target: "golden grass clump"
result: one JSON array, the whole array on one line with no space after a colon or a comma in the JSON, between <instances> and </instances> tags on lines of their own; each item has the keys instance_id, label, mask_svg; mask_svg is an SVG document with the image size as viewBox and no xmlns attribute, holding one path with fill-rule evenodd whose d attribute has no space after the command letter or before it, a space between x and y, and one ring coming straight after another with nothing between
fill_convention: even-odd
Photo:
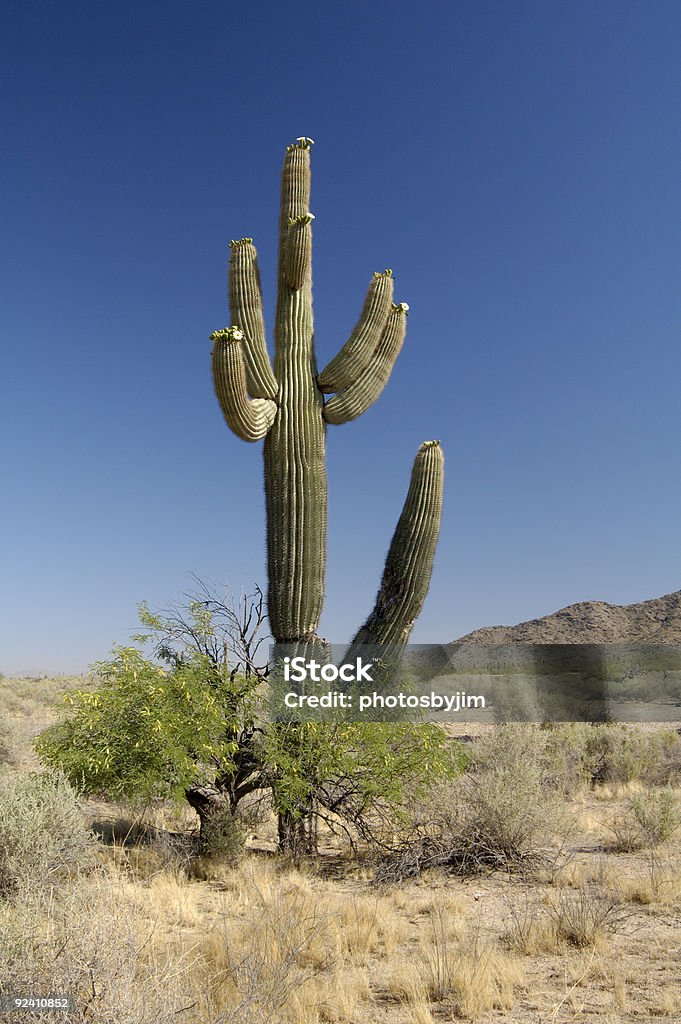
<instances>
[{"instance_id":1,"label":"golden grass clump","mask_svg":"<svg viewBox=\"0 0 681 1024\"><path fill-rule=\"evenodd\" d=\"M428 925L421 931L418 955L422 969L422 977L426 995L432 1002L449 1004L459 1016L471 1018L483 1011L511 1009L514 1001L514 990L523 983L523 972L517 961L508 957L493 943L486 941L475 931L460 938L454 938L446 912L441 909L434 909L429 916Z\"/></svg>"},{"instance_id":2,"label":"golden grass clump","mask_svg":"<svg viewBox=\"0 0 681 1024\"><path fill-rule=\"evenodd\" d=\"M546 904L547 912L555 927L557 936L568 944L580 948L600 946L608 936L620 931L626 921L631 915L626 906L618 895L598 887L585 885L576 890L562 890L549 897Z\"/></svg>"},{"instance_id":3,"label":"golden grass clump","mask_svg":"<svg viewBox=\"0 0 681 1024\"><path fill-rule=\"evenodd\" d=\"M508 909L506 929L502 935L502 941L511 951L524 956L535 956L547 953L561 952L565 943L559 932L557 923L537 901L529 898L519 905L511 905Z\"/></svg>"}]
</instances>

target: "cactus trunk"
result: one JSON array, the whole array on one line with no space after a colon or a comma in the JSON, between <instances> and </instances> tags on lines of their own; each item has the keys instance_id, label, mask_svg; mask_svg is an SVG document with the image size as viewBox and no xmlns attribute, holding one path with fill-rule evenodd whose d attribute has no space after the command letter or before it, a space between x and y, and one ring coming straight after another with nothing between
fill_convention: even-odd
<instances>
[{"instance_id":1,"label":"cactus trunk","mask_svg":"<svg viewBox=\"0 0 681 1024\"><path fill-rule=\"evenodd\" d=\"M326 559L327 493L323 399L317 386L312 299L310 225L304 221L309 213L310 173L310 149L294 146L287 153L283 170L274 374L279 383L279 412L265 440L264 448L268 562L268 608L272 635L282 644L315 639L323 604Z\"/></svg>"}]
</instances>

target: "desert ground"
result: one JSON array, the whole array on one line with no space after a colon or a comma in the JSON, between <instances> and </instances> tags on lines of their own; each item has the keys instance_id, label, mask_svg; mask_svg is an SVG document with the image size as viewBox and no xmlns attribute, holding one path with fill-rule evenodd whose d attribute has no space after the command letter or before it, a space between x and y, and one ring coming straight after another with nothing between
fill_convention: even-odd
<instances>
[{"instance_id":1,"label":"desert ground","mask_svg":"<svg viewBox=\"0 0 681 1024\"><path fill-rule=\"evenodd\" d=\"M57 789L51 826L32 807L29 782L40 767L30 744L51 720L63 692L88 680L59 678L0 680L0 871L0 992L42 996L71 995L74 1011L9 1011L3 1019L139 1024L144 1021L307 1024L424 1024L452 1020L522 1024L681 1020L681 741L674 726L614 727L618 738L595 778L585 779L577 766L579 736L563 725L548 776L525 771L534 747L542 750L546 732L536 727L492 728L466 746L481 749L481 767L467 773L466 789L439 793L433 805L454 820L453 807L469 807L462 836L472 852L465 872L456 861L401 878L398 862L381 863L361 846L354 851L333 833L321 836L319 856L291 860L275 853L273 819L265 807L252 806L243 854L209 860L192 853L193 812L167 804L141 809L98 801L69 802ZM491 864L471 831L483 813L516 842L523 855ZM57 870L30 861L44 830L94 830L94 840L66 845ZM28 840L17 867L16 832L23 813Z\"/></svg>"}]
</instances>

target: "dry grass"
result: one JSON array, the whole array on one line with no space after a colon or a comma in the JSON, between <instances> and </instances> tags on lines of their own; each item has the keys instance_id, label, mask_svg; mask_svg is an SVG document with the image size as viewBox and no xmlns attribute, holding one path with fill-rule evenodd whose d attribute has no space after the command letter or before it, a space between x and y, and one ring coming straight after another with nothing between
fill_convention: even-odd
<instances>
[{"instance_id":1,"label":"dry grass","mask_svg":"<svg viewBox=\"0 0 681 1024\"><path fill-rule=\"evenodd\" d=\"M264 1020L286 1024L342 1024L367 1018L382 993L403 1002L407 1020L426 1021L434 1004L446 1004L461 1016L471 1017L485 1009L510 1007L520 976L516 964L480 936L462 933L460 914L418 898L404 907L408 917L378 895L339 890L337 883L312 879L268 859L248 856L240 866L225 871L219 889L193 880L181 872L160 872L142 881L122 872L112 859L89 876L63 884L59 891L4 904L0 913L0 941L7 954L0 971L0 987L74 992L80 1005L76 1021L143 1023L149 999L154 1001L156 1020L221 1021L248 1024ZM418 919L416 958L406 953L410 943L409 918ZM383 964L378 981L371 985L366 974Z\"/></svg>"},{"instance_id":2,"label":"dry grass","mask_svg":"<svg viewBox=\"0 0 681 1024\"><path fill-rule=\"evenodd\" d=\"M423 970L424 987L427 996L433 1003L449 1003L459 1016L470 1018L486 1010L507 1010L512 1008L515 988L524 982L523 972L517 963L504 955L496 945L486 941L475 931L461 938L453 935L447 913L438 909L431 911L427 927L420 933L419 956Z\"/></svg>"},{"instance_id":3,"label":"dry grass","mask_svg":"<svg viewBox=\"0 0 681 1024\"><path fill-rule=\"evenodd\" d=\"M547 911L534 897L518 905L509 905L506 929L502 936L502 940L509 949L523 956L535 956L540 954L561 952L565 944L561 936L556 922Z\"/></svg>"},{"instance_id":4,"label":"dry grass","mask_svg":"<svg viewBox=\"0 0 681 1024\"><path fill-rule=\"evenodd\" d=\"M72 992L78 996L80 1019L103 1023L111 1020L146 1021L152 999L157 1021L180 1019L195 1022L219 1019L240 1022L268 1020L312 1024L322 1020L352 1020L363 997L371 996L350 964L373 940L366 930L344 942L354 957L343 956L342 919L292 882L275 888L269 872L243 874L244 887L237 898L208 899L204 887L173 875L159 875L145 885L101 874L63 889L59 898L5 906L0 921L0 938L8 955L0 971L0 986L22 990Z\"/></svg>"},{"instance_id":5,"label":"dry grass","mask_svg":"<svg viewBox=\"0 0 681 1024\"><path fill-rule=\"evenodd\" d=\"M662 852L651 850L641 872L632 877L625 877L618 880L616 888L624 899L646 906L673 907L681 910L681 856L668 851Z\"/></svg>"},{"instance_id":6,"label":"dry grass","mask_svg":"<svg viewBox=\"0 0 681 1024\"><path fill-rule=\"evenodd\" d=\"M560 891L547 899L547 912L555 927L557 936L569 944L579 948L589 947L602 944L608 936L621 930L625 922L631 915L626 906L617 896L596 886L584 886L576 890Z\"/></svg>"},{"instance_id":7,"label":"dry grass","mask_svg":"<svg viewBox=\"0 0 681 1024\"><path fill-rule=\"evenodd\" d=\"M64 694L75 689L90 689L96 686L96 680L90 677L78 676L61 676L52 678L42 677L21 677L17 678L7 677L0 678L0 708L5 719L29 718L39 720L45 718L52 719L55 707L59 703Z\"/></svg>"}]
</instances>

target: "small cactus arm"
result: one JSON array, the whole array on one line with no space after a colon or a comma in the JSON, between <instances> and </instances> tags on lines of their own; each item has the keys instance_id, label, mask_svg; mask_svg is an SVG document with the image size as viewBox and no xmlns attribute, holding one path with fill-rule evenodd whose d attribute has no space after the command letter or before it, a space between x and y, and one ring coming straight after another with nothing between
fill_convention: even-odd
<instances>
[{"instance_id":1,"label":"small cactus arm","mask_svg":"<svg viewBox=\"0 0 681 1024\"><path fill-rule=\"evenodd\" d=\"M319 375L316 366L312 296L312 215L310 211L310 152L313 140L303 136L287 149L282 173L274 364L268 355L257 254L251 237L230 242L228 295L233 326L211 334L214 388L228 426L246 441L264 440L268 568L268 610L271 632L278 645L321 645L317 632L323 604L326 561L327 499L325 444L327 425L352 421L373 404L385 386L405 338L407 305L393 303L394 282L391 269L373 275L360 317L347 342ZM442 497L442 454L436 443L427 442L416 457L408 497L391 546L376 607L355 640L360 643L390 642L407 636L426 596L436 541Z\"/></svg>"},{"instance_id":2,"label":"small cactus arm","mask_svg":"<svg viewBox=\"0 0 681 1024\"><path fill-rule=\"evenodd\" d=\"M274 401L264 398L249 398L245 360L241 347L243 333L237 326L213 332L209 339L213 341L212 363L216 393L227 423L237 436L247 441L254 441L263 438L271 427L277 412L277 407Z\"/></svg>"},{"instance_id":3,"label":"small cactus arm","mask_svg":"<svg viewBox=\"0 0 681 1024\"><path fill-rule=\"evenodd\" d=\"M338 354L331 361L318 377L318 385L325 394L341 391L355 382L360 375L367 367L378 346L391 309L394 283L392 271L388 269L383 273L375 273L371 282L360 318L350 337Z\"/></svg>"},{"instance_id":4,"label":"small cactus arm","mask_svg":"<svg viewBox=\"0 0 681 1024\"><path fill-rule=\"evenodd\" d=\"M325 407L324 416L329 424L341 424L357 418L375 402L385 386L404 342L406 331L406 318L408 307L405 302L398 305L392 304L391 310L378 344L370 362L349 386L332 397Z\"/></svg>"},{"instance_id":5,"label":"small cactus arm","mask_svg":"<svg viewBox=\"0 0 681 1024\"><path fill-rule=\"evenodd\" d=\"M277 399L278 385L271 367L267 346L262 304L262 296L256 251L251 237L230 241L229 276L229 304L233 322L239 325L243 332L246 342L244 350L249 394L254 398Z\"/></svg>"}]
</instances>

